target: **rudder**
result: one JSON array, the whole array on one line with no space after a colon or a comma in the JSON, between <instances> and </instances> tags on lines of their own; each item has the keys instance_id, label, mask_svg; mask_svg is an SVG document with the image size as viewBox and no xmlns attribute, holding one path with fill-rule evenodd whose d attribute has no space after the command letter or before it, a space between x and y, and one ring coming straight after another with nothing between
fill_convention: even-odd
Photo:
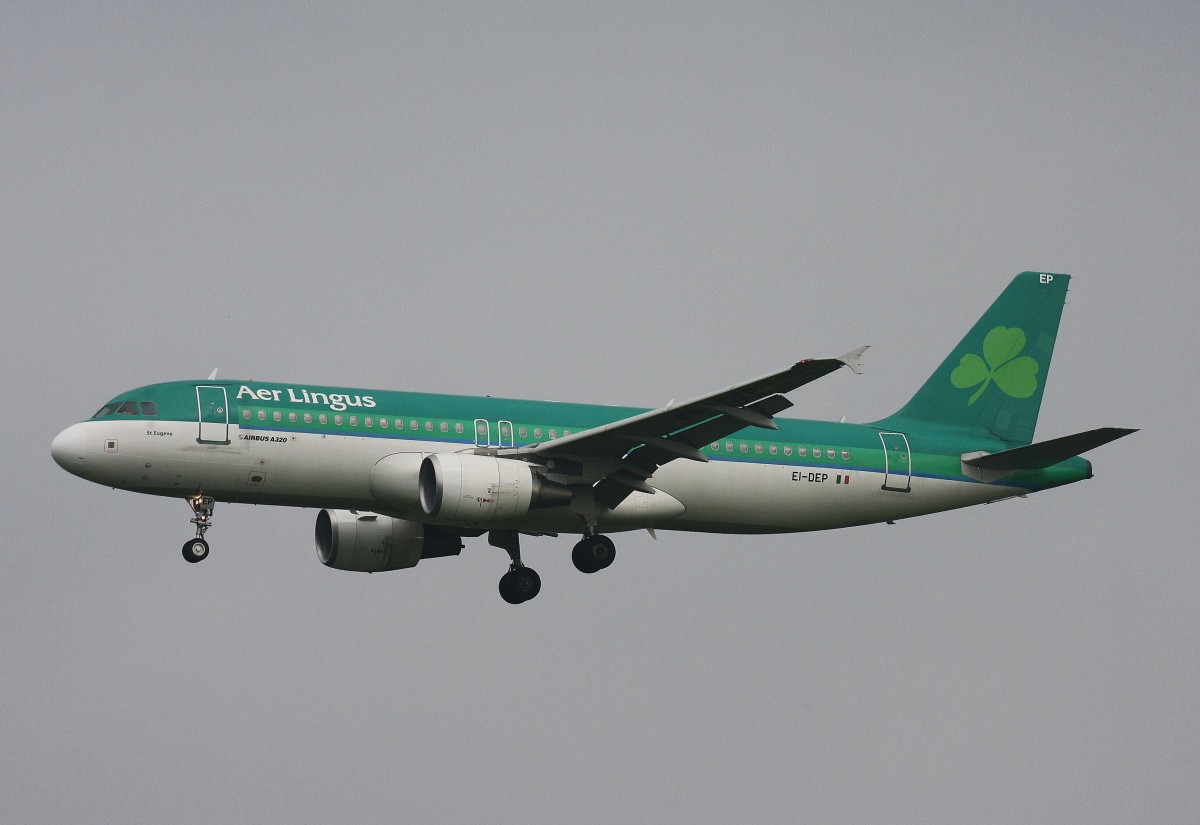
<instances>
[{"instance_id":1,"label":"rudder","mask_svg":"<svg viewBox=\"0 0 1200 825\"><path fill-rule=\"evenodd\" d=\"M955 430L970 436L992 436L1013 444L1028 444L1032 441L1070 278L1069 274L1022 272L1006 288L902 410L876 423L880 427L903 430L930 425Z\"/></svg>"}]
</instances>

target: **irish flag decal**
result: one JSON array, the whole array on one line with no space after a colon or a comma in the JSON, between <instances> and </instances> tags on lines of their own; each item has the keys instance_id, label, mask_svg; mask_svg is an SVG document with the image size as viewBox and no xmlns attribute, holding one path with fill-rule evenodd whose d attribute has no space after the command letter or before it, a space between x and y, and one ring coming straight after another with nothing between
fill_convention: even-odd
<instances>
[{"instance_id":1,"label":"irish flag decal","mask_svg":"<svg viewBox=\"0 0 1200 825\"><path fill-rule=\"evenodd\" d=\"M849 474L842 475L841 473L836 476L835 482L840 485L848 485L850 481L850 478Z\"/></svg>"}]
</instances>

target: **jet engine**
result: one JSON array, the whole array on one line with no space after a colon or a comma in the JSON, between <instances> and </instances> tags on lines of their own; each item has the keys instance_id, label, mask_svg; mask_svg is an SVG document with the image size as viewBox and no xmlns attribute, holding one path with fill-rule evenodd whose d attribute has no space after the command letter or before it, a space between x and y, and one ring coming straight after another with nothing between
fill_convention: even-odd
<instances>
[{"instance_id":1,"label":"jet engine","mask_svg":"<svg viewBox=\"0 0 1200 825\"><path fill-rule=\"evenodd\" d=\"M526 462L473 454L441 453L427 456L422 460L419 476L419 493L422 510L428 516L446 520L476 524L501 521L521 516L533 509L567 505L573 497L568 487L546 480L533 472L531 466Z\"/></svg>"},{"instance_id":2,"label":"jet engine","mask_svg":"<svg viewBox=\"0 0 1200 825\"><path fill-rule=\"evenodd\" d=\"M421 513L418 484L421 464L427 453L408 452L388 455L381 459L372 470L369 481L370 490L377 499L399 515L420 517Z\"/></svg>"},{"instance_id":3,"label":"jet engine","mask_svg":"<svg viewBox=\"0 0 1200 825\"><path fill-rule=\"evenodd\" d=\"M365 512L322 509L317 517L315 535L318 558L325 566L341 570L372 573L413 567L423 558L457 555L462 550L462 542L458 536L428 525Z\"/></svg>"}]
</instances>

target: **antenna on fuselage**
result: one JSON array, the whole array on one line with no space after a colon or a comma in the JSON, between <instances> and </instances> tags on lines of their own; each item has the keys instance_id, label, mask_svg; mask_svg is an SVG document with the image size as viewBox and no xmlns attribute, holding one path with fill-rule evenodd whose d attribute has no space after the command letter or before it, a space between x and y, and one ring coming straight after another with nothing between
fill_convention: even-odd
<instances>
[{"instance_id":1,"label":"antenna on fuselage","mask_svg":"<svg viewBox=\"0 0 1200 825\"><path fill-rule=\"evenodd\" d=\"M211 381L215 380L218 372L218 368L214 368L206 380Z\"/></svg>"}]
</instances>

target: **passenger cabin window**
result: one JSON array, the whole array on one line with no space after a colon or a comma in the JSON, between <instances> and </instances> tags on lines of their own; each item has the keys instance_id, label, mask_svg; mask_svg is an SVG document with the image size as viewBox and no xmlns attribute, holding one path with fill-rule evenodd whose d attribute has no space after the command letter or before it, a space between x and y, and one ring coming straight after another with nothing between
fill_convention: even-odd
<instances>
[{"instance_id":1,"label":"passenger cabin window","mask_svg":"<svg viewBox=\"0 0 1200 825\"><path fill-rule=\"evenodd\" d=\"M141 412L142 416L153 417L158 415L157 408L154 402L142 401L140 405Z\"/></svg>"}]
</instances>

